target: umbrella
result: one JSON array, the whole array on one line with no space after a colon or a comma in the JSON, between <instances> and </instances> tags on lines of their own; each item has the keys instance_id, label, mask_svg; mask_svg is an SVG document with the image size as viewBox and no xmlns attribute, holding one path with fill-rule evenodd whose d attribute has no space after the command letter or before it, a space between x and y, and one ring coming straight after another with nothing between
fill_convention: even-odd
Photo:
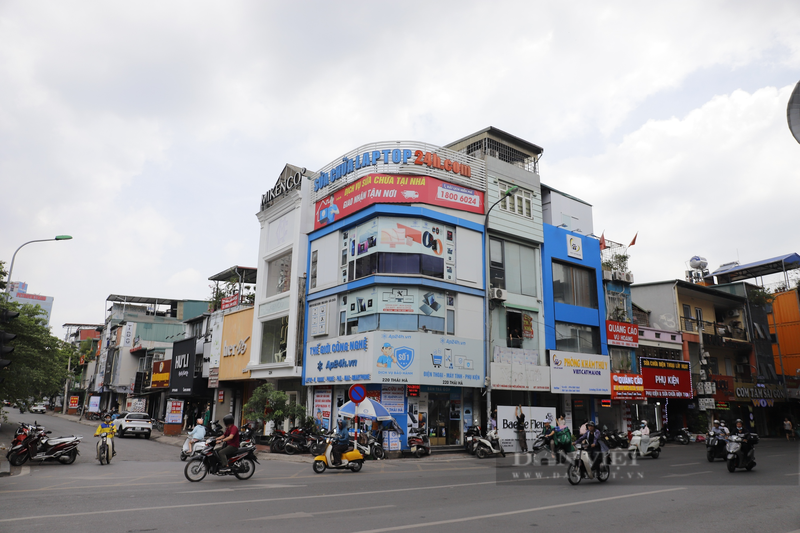
<instances>
[{"instance_id":1,"label":"umbrella","mask_svg":"<svg viewBox=\"0 0 800 533\"><path fill-rule=\"evenodd\" d=\"M378 402L366 397L362 402L358 405L351 401L349 401L342 406L338 412L341 416L348 418L352 418L356 416L363 418L376 419L380 421L393 420L393 418L385 407Z\"/></svg>"}]
</instances>

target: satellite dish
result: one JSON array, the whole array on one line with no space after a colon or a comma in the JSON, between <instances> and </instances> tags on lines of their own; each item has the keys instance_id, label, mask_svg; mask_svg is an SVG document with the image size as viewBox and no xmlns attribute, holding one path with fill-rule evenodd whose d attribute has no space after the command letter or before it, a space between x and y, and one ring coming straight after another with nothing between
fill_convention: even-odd
<instances>
[{"instance_id":1,"label":"satellite dish","mask_svg":"<svg viewBox=\"0 0 800 533\"><path fill-rule=\"evenodd\" d=\"M691 268L699 270L703 270L708 266L708 262L705 258L698 256L693 256L689 261Z\"/></svg>"},{"instance_id":2,"label":"satellite dish","mask_svg":"<svg viewBox=\"0 0 800 533\"><path fill-rule=\"evenodd\" d=\"M798 82L791 95L787 107L787 119L789 128L792 134L798 143L800 143L800 82Z\"/></svg>"}]
</instances>

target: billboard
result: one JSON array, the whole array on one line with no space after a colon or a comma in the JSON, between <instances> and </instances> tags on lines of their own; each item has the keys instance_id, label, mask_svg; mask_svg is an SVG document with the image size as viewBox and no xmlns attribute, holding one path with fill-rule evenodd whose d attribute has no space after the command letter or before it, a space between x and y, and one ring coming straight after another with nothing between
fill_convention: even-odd
<instances>
[{"instance_id":1,"label":"billboard","mask_svg":"<svg viewBox=\"0 0 800 533\"><path fill-rule=\"evenodd\" d=\"M691 381L691 364L686 361L640 358L641 372L644 383L645 396L657 398L692 398L694 393Z\"/></svg>"},{"instance_id":2,"label":"billboard","mask_svg":"<svg viewBox=\"0 0 800 533\"><path fill-rule=\"evenodd\" d=\"M636 374L618 373L611 373L611 398L621 400L645 400L643 379L641 375Z\"/></svg>"},{"instance_id":3,"label":"billboard","mask_svg":"<svg viewBox=\"0 0 800 533\"><path fill-rule=\"evenodd\" d=\"M494 346L493 359L491 366L492 389L550 391L550 369L545 366L539 366L539 351L535 350Z\"/></svg>"},{"instance_id":4,"label":"billboard","mask_svg":"<svg viewBox=\"0 0 800 533\"><path fill-rule=\"evenodd\" d=\"M606 321L607 337L607 344L612 345L621 346L634 348L638 347L638 341L639 333L637 324L626 323L611 321Z\"/></svg>"},{"instance_id":5,"label":"billboard","mask_svg":"<svg viewBox=\"0 0 800 533\"><path fill-rule=\"evenodd\" d=\"M518 440L516 414L516 408L513 406L505 406L499 405L497 408L497 420L498 436L505 451L510 451L516 453L521 451ZM523 406L522 410L525 417L525 425L526 439L529 444L541 434L545 420L549 420L555 427L556 413L556 407L531 407Z\"/></svg>"},{"instance_id":6,"label":"billboard","mask_svg":"<svg viewBox=\"0 0 800 533\"><path fill-rule=\"evenodd\" d=\"M163 360L161 361L154 361L153 364L151 383L150 388L165 388L169 387L171 368L171 360Z\"/></svg>"},{"instance_id":7,"label":"billboard","mask_svg":"<svg viewBox=\"0 0 800 533\"><path fill-rule=\"evenodd\" d=\"M610 362L608 356L560 351L551 351L551 389L553 393L566 394L594 394L611 395L610 380Z\"/></svg>"},{"instance_id":8,"label":"billboard","mask_svg":"<svg viewBox=\"0 0 800 533\"><path fill-rule=\"evenodd\" d=\"M428 176L417 176L386 174L369 174L316 203L315 210L314 229L316 230L377 203L396 203L401 204L422 203L480 214L484 214L484 193L468 188L456 185Z\"/></svg>"},{"instance_id":9,"label":"billboard","mask_svg":"<svg viewBox=\"0 0 800 533\"><path fill-rule=\"evenodd\" d=\"M404 286L398 287L384 286L374 286L351 292L347 296L347 319L378 313L407 314L420 314L444 319L446 315L445 296L441 291Z\"/></svg>"},{"instance_id":10,"label":"billboard","mask_svg":"<svg viewBox=\"0 0 800 533\"><path fill-rule=\"evenodd\" d=\"M173 344L173 348L172 367L170 377L170 393L173 395L191 395L194 378L195 354L196 341L194 337Z\"/></svg>"}]
</instances>

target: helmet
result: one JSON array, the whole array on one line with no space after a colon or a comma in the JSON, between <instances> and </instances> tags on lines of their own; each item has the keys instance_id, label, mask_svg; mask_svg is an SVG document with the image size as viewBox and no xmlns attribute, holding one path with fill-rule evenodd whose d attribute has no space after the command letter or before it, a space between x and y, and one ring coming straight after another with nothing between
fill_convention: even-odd
<instances>
[{"instance_id":1,"label":"helmet","mask_svg":"<svg viewBox=\"0 0 800 533\"><path fill-rule=\"evenodd\" d=\"M223 417L223 423L227 426L231 426L234 422L234 418L232 414L228 414Z\"/></svg>"},{"instance_id":2,"label":"helmet","mask_svg":"<svg viewBox=\"0 0 800 533\"><path fill-rule=\"evenodd\" d=\"M647 426L648 424L646 420L642 420L640 425L643 427Z\"/></svg>"},{"instance_id":3,"label":"helmet","mask_svg":"<svg viewBox=\"0 0 800 533\"><path fill-rule=\"evenodd\" d=\"M741 419L736 419L735 423L737 424L742 423L743 425L743 420Z\"/></svg>"},{"instance_id":4,"label":"helmet","mask_svg":"<svg viewBox=\"0 0 800 533\"><path fill-rule=\"evenodd\" d=\"M111 419L111 415L109 414L105 414L103 418L105 419L103 420L106 420Z\"/></svg>"},{"instance_id":5,"label":"helmet","mask_svg":"<svg viewBox=\"0 0 800 533\"><path fill-rule=\"evenodd\" d=\"M589 427L589 426L594 427L595 427L595 423L592 421L590 420L586 422L586 426Z\"/></svg>"},{"instance_id":6,"label":"helmet","mask_svg":"<svg viewBox=\"0 0 800 533\"><path fill-rule=\"evenodd\" d=\"M713 423L715 425L719 425L720 423L720 421L718 420L714 420Z\"/></svg>"}]
</instances>

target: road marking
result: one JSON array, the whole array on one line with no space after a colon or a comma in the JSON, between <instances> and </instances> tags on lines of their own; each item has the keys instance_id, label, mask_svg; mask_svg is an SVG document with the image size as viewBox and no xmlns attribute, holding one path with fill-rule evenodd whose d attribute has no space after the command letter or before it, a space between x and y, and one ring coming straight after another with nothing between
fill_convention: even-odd
<instances>
[{"instance_id":1,"label":"road marking","mask_svg":"<svg viewBox=\"0 0 800 533\"><path fill-rule=\"evenodd\" d=\"M679 467L686 466L697 465L702 464L699 462L694 462L690 463L686 463L669 465L672 467Z\"/></svg>"},{"instance_id":2,"label":"road marking","mask_svg":"<svg viewBox=\"0 0 800 533\"><path fill-rule=\"evenodd\" d=\"M243 520L241 521L250 521L280 519L285 519L308 518L322 515L349 512L383 509L397 507L394 505L382 505L384 506L362 507L351 509L345 509L317 512L297 512L280 515L262 517Z\"/></svg>"},{"instance_id":3,"label":"road marking","mask_svg":"<svg viewBox=\"0 0 800 533\"><path fill-rule=\"evenodd\" d=\"M229 506L240 504L248 504L284 501L293 501L309 499L318 499L323 497L327 499L368 495L429 490L450 489L458 487L469 487L483 485L493 485L498 483L493 481L467 483L425 487L411 487L399 489L389 489L380 491L351 492L336 494L298 496L232 501L169 505L165 506L154 506L138 508L131 508L111 509L47 515L37 515L5 519L0 519L0 523L51 518L59 518L81 516L101 515L118 513L175 509L218 506L222 505Z\"/></svg>"},{"instance_id":4,"label":"road marking","mask_svg":"<svg viewBox=\"0 0 800 533\"><path fill-rule=\"evenodd\" d=\"M771 455L767 455L766 457L778 457L788 455L786 454L775 454Z\"/></svg>"},{"instance_id":5,"label":"road marking","mask_svg":"<svg viewBox=\"0 0 800 533\"><path fill-rule=\"evenodd\" d=\"M231 492L245 490L249 490L253 488L265 488L269 489L280 488L302 488L307 486L305 485L270 484L253 484L240 488L232 488L210 489L203 489L187 491L179 491L178 494L196 494L203 493L226 492Z\"/></svg>"},{"instance_id":6,"label":"road marking","mask_svg":"<svg viewBox=\"0 0 800 533\"><path fill-rule=\"evenodd\" d=\"M704 474L711 473L711 471L699 471L701 472L697 472L682 474L672 474L664 476L661 477L663 478L685 477Z\"/></svg>"},{"instance_id":7,"label":"road marking","mask_svg":"<svg viewBox=\"0 0 800 533\"><path fill-rule=\"evenodd\" d=\"M504 517L547 510L563 508L617 500L664 493L674 491L685 490L684 486L675 488L658 490L596 499L552 505L506 512L451 519L425 523L411 524L371 530L365 530L357 533L378 533L437 526L456 523Z\"/></svg>"},{"instance_id":8,"label":"road marking","mask_svg":"<svg viewBox=\"0 0 800 533\"><path fill-rule=\"evenodd\" d=\"M785 476L796 476L800 475L800 472L796 473L793 473L785 474ZM800 532L800 530L796 530L799 532ZM789 532L792 533L796 533L794 532Z\"/></svg>"}]
</instances>

